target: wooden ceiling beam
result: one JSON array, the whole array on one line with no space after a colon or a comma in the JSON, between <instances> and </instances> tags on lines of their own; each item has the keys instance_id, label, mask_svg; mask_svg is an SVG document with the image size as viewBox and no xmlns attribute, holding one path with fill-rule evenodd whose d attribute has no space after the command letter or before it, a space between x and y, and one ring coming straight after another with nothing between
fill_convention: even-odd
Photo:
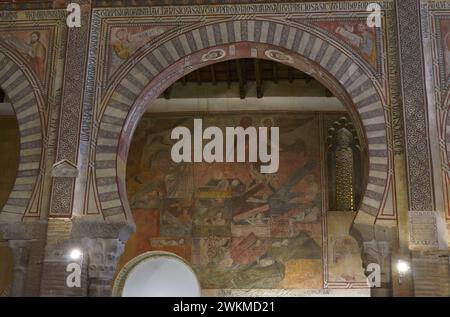
<instances>
[{"instance_id":1,"label":"wooden ceiling beam","mask_svg":"<svg viewBox=\"0 0 450 317\"><path fill-rule=\"evenodd\" d=\"M231 70L231 62L227 61L226 64L226 76L228 87L229 88L230 88L232 83Z\"/></svg>"},{"instance_id":2,"label":"wooden ceiling beam","mask_svg":"<svg viewBox=\"0 0 450 317\"><path fill-rule=\"evenodd\" d=\"M215 87L217 83L216 73L214 65L212 65L210 66L211 76L212 83Z\"/></svg>"},{"instance_id":3,"label":"wooden ceiling beam","mask_svg":"<svg viewBox=\"0 0 450 317\"><path fill-rule=\"evenodd\" d=\"M276 84L278 84L278 66L276 62L272 62L272 70L273 82Z\"/></svg>"},{"instance_id":4,"label":"wooden ceiling beam","mask_svg":"<svg viewBox=\"0 0 450 317\"><path fill-rule=\"evenodd\" d=\"M293 68L289 67L288 70L288 79L289 83L293 83L294 81L294 72Z\"/></svg>"},{"instance_id":5,"label":"wooden ceiling beam","mask_svg":"<svg viewBox=\"0 0 450 317\"><path fill-rule=\"evenodd\" d=\"M239 91L240 99L245 99L246 97L245 81L245 77L242 62L241 64L241 60L237 59L239 60L236 60L236 68L238 77L239 85Z\"/></svg>"},{"instance_id":6,"label":"wooden ceiling beam","mask_svg":"<svg viewBox=\"0 0 450 317\"><path fill-rule=\"evenodd\" d=\"M262 98L263 96L263 92L262 87L263 81L262 74L261 63L259 59L254 59L254 66L255 76L256 86L257 98Z\"/></svg>"},{"instance_id":7,"label":"wooden ceiling beam","mask_svg":"<svg viewBox=\"0 0 450 317\"><path fill-rule=\"evenodd\" d=\"M202 84L202 80L201 71L200 69L196 70L195 72L197 83L200 86Z\"/></svg>"}]
</instances>

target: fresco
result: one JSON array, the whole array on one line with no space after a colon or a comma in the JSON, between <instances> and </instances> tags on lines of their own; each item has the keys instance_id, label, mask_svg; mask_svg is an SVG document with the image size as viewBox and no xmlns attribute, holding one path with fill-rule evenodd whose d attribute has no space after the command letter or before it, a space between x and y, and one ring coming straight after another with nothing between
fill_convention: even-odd
<instances>
[{"instance_id":1,"label":"fresco","mask_svg":"<svg viewBox=\"0 0 450 317\"><path fill-rule=\"evenodd\" d=\"M450 20L441 20L440 22L442 43L441 43L443 50L444 66L446 79L450 74Z\"/></svg>"},{"instance_id":2,"label":"fresco","mask_svg":"<svg viewBox=\"0 0 450 317\"><path fill-rule=\"evenodd\" d=\"M320 115L313 113L213 114L206 115L162 115L154 114L144 116L133 138L127 165L127 188L129 200L137 227L137 232L130 238L120 262L119 267L137 255L152 250L161 250L175 253L189 261L196 272L204 289L312 289L323 288L323 244L322 175L320 131ZM193 129L193 118L202 118L204 126L217 126L223 129L228 126L280 126L280 166L277 174L260 174L258 163L173 163L169 154L174 141L170 140L171 130L178 125ZM338 269L332 272L348 274L347 270Z\"/></svg>"},{"instance_id":3,"label":"fresco","mask_svg":"<svg viewBox=\"0 0 450 317\"><path fill-rule=\"evenodd\" d=\"M25 31L3 32L0 35L0 39L15 48L25 57L32 69L40 80L44 82L46 75L47 49L49 45L50 31L46 30L34 30L32 31Z\"/></svg>"},{"instance_id":4,"label":"fresco","mask_svg":"<svg viewBox=\"0 0 450 317\"><path fill-rule=\"evenodd\" d=\"M346 21L344 22L318 22L316 24L332 33L358 51L364 59L370 63L377 70L377 58L376 35L374 28L368 27L365 21Z\"/></svg>"},{"instance_id":5,"label":"fresco","mask_svg":"<svg viewBox=\"0 0 450 317\"><path fill-rule=\"evenodd\" d=\"M109 76L111 76L120 66L123 63L141 47L152 39L162 34L171 28L171 26L148 26L126 27L115 26L110 28L109 43L110 50L109 57Z\"/></svg>"},{"instance_id":6,"label":"fresco","mask_svg":"<svg viewBox=\"0 0 450 317\"><path fill-rule=\"evenodd\" d=\"M355 212L346 212L332 211L327 213L327 233L328 237L327 241L328 277L328 282L365 282L365 277L364 273L361 269L363 265L361 258L361 251L356 240L349 236L348 229L350 227L355 216Z\"/></svg>"}]
</instances>

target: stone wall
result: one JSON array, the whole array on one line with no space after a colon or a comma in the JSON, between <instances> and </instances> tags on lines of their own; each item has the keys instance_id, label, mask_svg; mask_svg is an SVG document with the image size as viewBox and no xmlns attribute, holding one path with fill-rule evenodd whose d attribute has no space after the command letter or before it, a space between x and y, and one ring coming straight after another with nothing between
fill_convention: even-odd
<instances>
[{"instance_id":1,"label":"stone wall","mask_svg":"<svg viewBox=\"0 0 450 317\"><path fill-rule=\"evenodd\" d=\"M288 64L308 73L322 83L344 104L366 140L369 160L368 185L352 226L352 233L363 249L362 262L374 261L381 265L386 288L379 293L398 295L446 294L447 285L435 284L431 290L427 282L438 278L425 265L430 262L438 269L442 279L448 279L444 258L448 257L449 189L449 59L449 23L450 5L448 1L422 0L381 0L382 26L375 29L365 27L368 1L345 1L269 3L225 4L186 5L142 6L142 1L127 9L119 1L115 7L103 7L105 1L77 0L83 10L82 27L69 29L65 21L67 14L62 1L9 5L1 4L0 19L0 86L10 99L15 111L20 133L19 167L15 183L0 214L0 229L11 250L14 264L11 294L16 295L70 295L70 290L47 286L63 278L55 267L63 267L64 257L75 243L81 245L92 263L84 273L85 284L78 294L92 296L109 294L115 262L134 227L133 217L126 195L126 164L133 133L148 105L176 80L197 69L217 62L239 58L263 58ZM414 273L399 285L395 269L398 258L412 263ZM70 222L66 232L56 231L58 220ZM59 239L63 242L56 245L47 239Z\"/></svg>"}]
</instances>

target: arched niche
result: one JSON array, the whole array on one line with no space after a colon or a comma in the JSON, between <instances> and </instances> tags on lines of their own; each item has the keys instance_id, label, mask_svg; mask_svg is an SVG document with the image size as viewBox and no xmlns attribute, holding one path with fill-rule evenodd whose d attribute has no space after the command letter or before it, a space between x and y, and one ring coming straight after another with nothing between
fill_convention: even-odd
<instances>
[{"instance_id":1,"label":"arched niche","mask_svg":"<svg viewBox=\"0 0 450 317\"><path fill-rule=\"evenodd\" d=\"M197 297L201 295L201 289L200 284L194 272L184 259L172 253L157 251L151 251L140 255L127 263L118 274L113 289L113 296L118 297Z\"/></svg>"}]
</instances>

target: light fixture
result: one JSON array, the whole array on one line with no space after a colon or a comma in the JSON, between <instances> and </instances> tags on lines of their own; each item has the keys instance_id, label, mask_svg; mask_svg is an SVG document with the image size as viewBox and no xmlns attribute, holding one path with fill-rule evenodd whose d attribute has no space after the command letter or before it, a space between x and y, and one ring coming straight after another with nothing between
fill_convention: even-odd
<instances>
[{"instance_id":1,"label":"light fixture","mask_svg":"<svg viewBox=\"0 0 450 317\"><path fill-rule=\"evenodd\" d=\"M398 275L398 283L401 284L402 284L403 279L408 272L410 271L410 267L409 263L403 260L398 260L397 263L396 267L399 274Z\"/></svg>"},{"instance_id":2,"label":"light fixture","mask_svg":"<svg viewBox=\"0 0 450 317\"><path fill-rule=\"evenodd\" d=\"M400 259L397 263L397 269L400 275L404 275L409 272L410 268L409 263L405 261L401 260Z\"/></svg>"},{"instance_id":3,"label":"light fixture","mask_svg":"<svg viewBox=\"0 0 450 317\"><path fill-rule=\"evenodd\" d=\"M77 248L75 248L71 250L69 255L72 260L77 260L81 258L83 254L81 250Z\"/></svg>"}]
</instances>

